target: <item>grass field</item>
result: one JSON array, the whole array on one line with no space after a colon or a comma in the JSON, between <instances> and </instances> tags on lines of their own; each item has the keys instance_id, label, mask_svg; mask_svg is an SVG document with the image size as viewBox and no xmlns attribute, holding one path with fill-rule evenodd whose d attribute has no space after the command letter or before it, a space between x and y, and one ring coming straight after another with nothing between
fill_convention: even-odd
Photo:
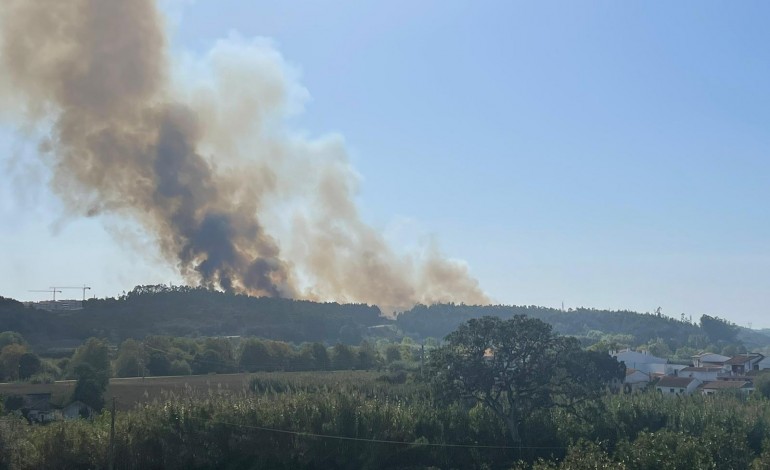
<instances>
[{"instance_id":1,"label":"grass field","mask_svg":"<svg viewBox=\"0 0 770 470\"><path fill-rule=\"evenodd\" d=\"M222 394L239 394L248 392L249 383L253 377L291 382L320 379L327 383L346 382L353 380L370 380L374 373L361 371L332 371L328 372L279 372L261 373L215 374L204 375L134 378L111 378L105 395L106 403L110 403L111 398L116 396L118 409L125 410L133 408L139 404L176 398ZM0 383L0 396L19 395L31 393L52 393L52 402L59 405L65 404L75 385L75 380L59 381L52 384L7 383Z\"/></svg>"}]
</instances>

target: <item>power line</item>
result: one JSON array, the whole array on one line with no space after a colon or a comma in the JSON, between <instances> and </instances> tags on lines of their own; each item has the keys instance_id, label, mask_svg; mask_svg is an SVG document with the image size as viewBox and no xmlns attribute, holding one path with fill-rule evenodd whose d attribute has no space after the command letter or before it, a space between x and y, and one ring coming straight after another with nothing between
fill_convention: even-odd
<instances>
[{"instance_id":1,"label":"power line","mask_svg":"<svg viewBox=\"0 0 770 470\"><path fill-rule=\"evenodd\" d=\"M305 432L286 430L246 424L232 423L211 419L188 416L187 418L195 420L208 422L227 426L238 427L262 431L294 435L302 437L310 437L326 439L373 443L396 445L421 446L455 448L473 448L496 449L558 449L563 450L569 448L561 446L507 446L475 444L462 444L430 443L362 438Z\"/></svg>"}]
</instances>

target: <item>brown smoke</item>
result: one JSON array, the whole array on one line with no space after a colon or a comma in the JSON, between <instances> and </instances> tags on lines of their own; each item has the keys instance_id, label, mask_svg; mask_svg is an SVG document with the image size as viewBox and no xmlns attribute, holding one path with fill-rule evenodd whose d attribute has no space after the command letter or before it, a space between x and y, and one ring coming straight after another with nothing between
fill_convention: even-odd
<instances>
[{"instance_id":1,"label":"brown smoke","mask_svg":"<svg viewBox=\"0 0 770 470\"><path fill-rule=\"evenodd\" d=\"M371 303L394 308L440 301L487 303L487 299L463 264L444 259L434 248L421 256L396 255L378 232L361 221L354 200L357 182L340 137L311 140L282 131L282 120L297 109L306 92L296 83L290 69L267 41L232 37L217 44L207 56L198 61L174 62L168 55L163 21L153 0L5 0L0 8L0 67L4 89L20 99L27 119L49 128L49 136L39 147L54 163L53 188L75 213L91 216L106 212L130 215L156 236L162 251L188 280L212 287L255 294Z\"/></svg>"}]
</instances>

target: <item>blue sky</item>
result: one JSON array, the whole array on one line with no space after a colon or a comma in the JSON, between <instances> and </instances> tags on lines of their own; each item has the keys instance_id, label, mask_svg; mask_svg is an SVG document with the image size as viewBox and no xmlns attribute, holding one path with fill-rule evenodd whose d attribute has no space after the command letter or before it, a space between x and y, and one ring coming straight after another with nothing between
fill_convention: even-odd
<instances>
[{"instance_id":1,"label":"blue sky","mask_svg":"<svg viewBox=\"0 0 770 470\"><path fill-rule=\"evenodd\" d=\"M271 38L285 59L300 71L301 81L312 96L303 113L291 119L293 129L315 136L335 132L344 136L355 168L363 177L358 203L365 218L399 244L420 236L435 236L446 255L465 260L493 300L504 303L651 311L660 306L666 315L719 315L743 325L770 327L764 308L770 303L770 224L768 184L770 49L766 21L770 6L760 2L557 2L350 1L306 2L202 1L165 4L173 21L172 47L175 52L202 52L230 32ZM9 177L0 190L0 241L7 251L0 266L1 295L27 299L44 297L26 291L58 284L92 284L96 296L115 295L140 283L178 281L172 269L153 260L151 241L131 239L149 254L143 258L98 220L62 219L60 205L41 181L46 171L35 163L35 146L7 121L0 129L0 164ZM19 167L38 172L22 181Z\"/></svg>"}]
</instances>

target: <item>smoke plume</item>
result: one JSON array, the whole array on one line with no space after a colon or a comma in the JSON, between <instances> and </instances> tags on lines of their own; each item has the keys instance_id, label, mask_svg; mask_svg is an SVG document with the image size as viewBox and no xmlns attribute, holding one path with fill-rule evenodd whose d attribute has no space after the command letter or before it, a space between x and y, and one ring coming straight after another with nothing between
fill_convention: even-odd
<instances>
[{"instance_id":1,"label":"smoke plume","mask_svg":"<svg viewBox=\"0 0 770 470\"><path fill-rule=\"evenodd\" d=\"M283 124L288 116L301 110L308 93L297 83L296 75L266 39L247 40L234 35L217 43L204 57L172 58L167 47L164 22L153 0L5 0L0 8L0 84L5 100L14 100L22 108L24 121L47 131L39 151L53 166L52 187L73 213L91 217L106 213L131 216L154 235L163 254L190 283L257 295L363 302L401 309L417 303L447 302L486 303L487 298L462 263L445 259L433 246L417 254L406 255L395 253L380 234L362 221L354 201L358 180L339 135L315 139L290 134Z\"/></svg>"}]
</instances>

